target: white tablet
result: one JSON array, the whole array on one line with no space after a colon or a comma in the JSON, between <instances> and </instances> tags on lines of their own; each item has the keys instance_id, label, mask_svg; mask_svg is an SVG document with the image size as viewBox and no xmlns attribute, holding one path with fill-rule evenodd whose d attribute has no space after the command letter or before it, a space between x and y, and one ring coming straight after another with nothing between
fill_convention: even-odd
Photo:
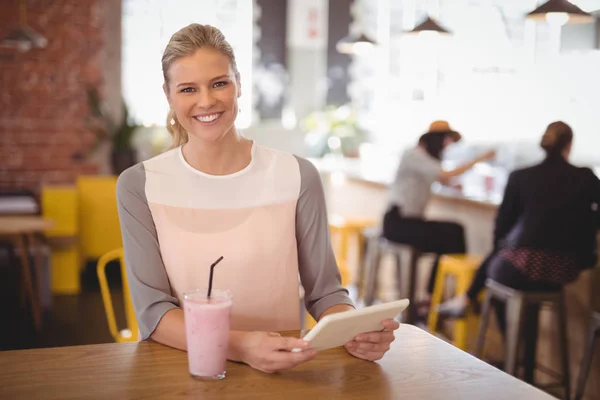
<instances>
[{"instance_id":1,"label":"white tablet","mask_svg":"<svg viewBox=\"0 0 600 400\"><path fill-rule=\"evenodd\" d=\"M358 335L362 333L373 332L382 330L382 321L386 319L393 319L408 307L409 303L408 299L399 300L349 311L328 315L322 318L317 324L303 339L309 342L312 348L318 351L324 350L340 346L353 339Z\"/></svg>"}]
</instances>

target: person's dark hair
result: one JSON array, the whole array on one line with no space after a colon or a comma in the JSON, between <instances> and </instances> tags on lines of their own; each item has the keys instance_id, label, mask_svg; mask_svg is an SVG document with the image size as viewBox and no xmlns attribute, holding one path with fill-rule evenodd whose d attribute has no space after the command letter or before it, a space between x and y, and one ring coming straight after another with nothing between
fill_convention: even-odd
<instances>
[{"instance_id":1,"label":"person's dark hair","mask_svg":"<svg viewBox=\"0 0 600 400\"><path fill-rule=\"evenodd\" d=\"M562 121L557 121L549 124L541 140L540 145L544 150L548 156L552 156L561 155L564 149L568 147L571 143L573 138L573 133L571 127Z\"/></svg>"},{"instance_id":2,"label":"person's dark hair","mask_svg":"<svg viewBox=\"0 0 600 400\"><path fill-rule=\"evenodd\" d=\"M429 155L441 161L441 154L444 148L444 144L447 133L445 132L428 132L419 137L419 145L421 145Z\"/></svg>"}]
</instances>

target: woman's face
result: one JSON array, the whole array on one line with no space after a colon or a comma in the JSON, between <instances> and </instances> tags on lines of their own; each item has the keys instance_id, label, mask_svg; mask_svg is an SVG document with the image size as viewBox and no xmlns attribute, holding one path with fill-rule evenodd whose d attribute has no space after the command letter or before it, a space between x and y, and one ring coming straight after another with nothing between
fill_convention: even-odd
<instances>
[{"instance_id":1,"label":"woman's face","mask_svg":"<svg viewBox=\"0 0 600 400\"><path fill-rule=\"evenodd\" d=\"M233 130L238 111L238 104L237 100L241 93L240 83L236 78L228 57L211 48L200 48L192 55L180 58L173 63L168 72L169 83L163 87L170 106L174 111L179 122L188 133L190 141L197 139L209 142L217 142Z\"/></svg>"}]
</instances>

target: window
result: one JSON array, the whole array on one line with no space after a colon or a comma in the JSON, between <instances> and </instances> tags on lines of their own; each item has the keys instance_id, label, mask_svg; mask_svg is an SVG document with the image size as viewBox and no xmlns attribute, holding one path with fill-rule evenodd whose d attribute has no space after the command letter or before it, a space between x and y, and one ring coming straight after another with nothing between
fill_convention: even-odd
<instances>
[{"instance_id":1,"label":"window","mask_svg":"<svg viewBox=\"0 0 600 400\"><path fill-rule=\"evenodd\" d=\"M569 40L579 46L594 37L594 25L562 27L562 32L549 24L526 21L524 15L536 7L536 0L376 0L355 0L359 10L354 19L381 44L373 55L353 56L351 94L353 102L370 125L373 141L385 148L399 148L412 144L433 119L447 119L471 141L510 140L526 139L537 142L541 131L553 120L563 119L572 125L578 136L576 143L580 152L597 147L596 131L600 118L592 108L597 102L600 80L597 73L600 53L596 48L569 49ZM413 37L404 33L422 20L428 13L453 33L450 37ZM600 0L574 1L587 12L600 8Z\"/></svg>"}]
</instances>

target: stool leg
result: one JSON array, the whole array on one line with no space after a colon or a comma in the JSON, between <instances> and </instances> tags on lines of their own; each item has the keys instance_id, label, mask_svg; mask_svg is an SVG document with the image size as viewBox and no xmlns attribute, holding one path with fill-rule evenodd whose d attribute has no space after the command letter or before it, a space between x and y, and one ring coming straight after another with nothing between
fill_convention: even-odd
<instances>
[{"instance_id":1,"label":"stool leg","mask_svg":"<svg viewBox=\"0 0 600 400\"><path fill-rule=\"evenodd\" d=\"M474 352L475 357L482 359L483 355L483 349L491 310L491 306L492 296L489 290L485 292L485 297L483 302L481 315L478 333L476 344Z\"/></svg>"},{"instance_id":2,"label":"stool leg","mask_svg":"<svg viewBox=\"0 0 600 400\"><path fill-rule=\"evenodd\" d=\"M365 254L365 242L363 234L359 231L356 236L357 240L358 253L357 260L357 266L355 282L359 298L363 296L365 267L364 266L365 261L363 258Z\"/></svg>"},{"instance_id":3,"label":"stool leg","mask_svg":"<svg viewBox=\"0 0 600 400\"><path fill-rule=\"evenodd\" d=\"M523 300L521 296L516 296L507 300L506 326L507 324L506 338L505 371L505 372L515 377L517 369L518 351L520 338L521 328L523 320Z\"/></svg>"},{"instance_id":4,"label":"stool leg","mask_svg":"<svg viewBox=\"0 0 600 400\"><path fill-rule=\"evenodd\" d=\"M465 351L469 351L469 339L472 339L471 334L473 332L477 332L480 321L480 318L478 314L472 313L468 313L465 318L465 327L466 325L465 331L467 332L466 337L467 343L465 346Z\"/></svg>"},{"instance_id":5,"label":"stool leg","mask_svg":"<svg viewBox=\"0 0 600 400\"><path fill-rule=\"evenodd\" d=\"M469 315L470 313L463 318L456 319L453 323L454 324L453 331L453 344L458 348L464 351L468 350L467 349L468 329ZM470 276L464 275L466 274L462 274L457 277L456 288L456 293L460 295L466 292L470 283ZM436 280L436 286L439 284ZM434 290L437 290L437 286Z\"/></svg>"},{"instance_id":6,"label":"stool leg","mask_svg":"<svg viewBox=\"0 0 600 400\"><path fill-rule=\"evenodd\" d=\"M524 343L524 379L526 383L534 384L534 379L538 333L539 329L539 312L540 308L539 304L533 304L526 307L525 314Z\"/></svg>"},{"instance_id":7,"label":"stool leg","mask_svg":"<svg viewBox=\"0 0 600 400\"><path fill-rule=\"evenodd\" d=\"M381 257L377 239L372 239L369 243L367 247L367 253L366 257L367 263L367 277L365 299L365 305L368 306L373 304L377 289L377 283Z\"/></svg>"},{"instance_id":8,"label":"stool leg","mask_svg":"<svg viewBox=\"0 0 600 400\"><path fill-rule=\"evenodd\" d=\"M453 329L453 345L461 350L466 351L467 349L467 333L468 335L467 315L463 318L457 319L453 321L454 326Z\"/></svg>"},{"instance_id":9,"label":"stool leg","mask_svg":"<svg viewBox=\"0 0 600 400\"><path fill-rule=\"evenodd\" d=\"M559 342L561 354L563 371L564 399L569 400L570 398L570 373L569 366L568 345L567 328L566 307L564 295L564 292L561 292L561 296L559 304L557 323L557 327L559 335Z\"/></svg>"},{"instance_id":10,"label":"stool leg","mask_svg":"<svg viewBox=\"0 0 600 400\"><path fill-rule=\"evenodd\" d=\"M394 252L393 255L394 261L396 268L396 283L397 289L396 287L398 299L399 298L401 298L406 294L406 290L402 286L403 281L402 276L402 259L401 254Z\"/></svg>"},{"instance_id":11,"label":"stool leg","mask_svg":"<svg viewBox=\"0 0 600 400\"><path fill-rule=\"evenodd\" d=\"M575 396L574 400L582 400L585 389L587 379L591 365L592 360L594 351L595 344L598 334L598 328L592 323L589 330L587 339L587 343L584 349L584 355L581 364L578 379Z\"/></svg>"},{"instance_id":12,"label":"stool leg","mask_svg":"<svg viewBox=\"0 0 600 400\"><path fill-rule=\"evenodd\" d=\"M346 229L342 229L340 233L340 242L339 253L340 251L339 258L346 264L344 265L348 265L347 261L348 259L348 251L349 231Z\"/></svg>"},{"instance_id":13,"label":"stool leg","mask_svg":"<svg viewBox=\"0 0 600 400\"><path fill-rule=\"evenodd\" d=\"M428 328L431 333L435 332L437 329L438 317L437 306L441 304L443 295L443 287L445 282L446 276L444 272L444 268L442 266L437 274L433 292L430 304L430 309L428 317Z\"/></svg>"},{"instance_id":14,"label":"stool leg","mask_svg":"<svg viewBox=\"0 0 600 400\"><path fill-rule=\"evenodd\" d=\"M415 250L410 251L410 266L408 282L408 297L410 301L412 306L408 308L407 319L407 323L414 324L417 318L417 310L415 302L416 278L418 261L420 254Z\"/></svg>"},{"instance_id":15,"label":"stool leg","mask_svg":"<svg viewBox=\"0 0 600 400\"><path fill-rule=\"evenodd\" d=\"M29 260L29 253L26 241L26 236L17 235L15 239L20 253L22 273L23 285L26 289L29 298L33 320L36 331L40 329L42 320L40 307L41 309L39 293L36 289L36 284L32 275Z\"/></svg>"}]
</instances>

